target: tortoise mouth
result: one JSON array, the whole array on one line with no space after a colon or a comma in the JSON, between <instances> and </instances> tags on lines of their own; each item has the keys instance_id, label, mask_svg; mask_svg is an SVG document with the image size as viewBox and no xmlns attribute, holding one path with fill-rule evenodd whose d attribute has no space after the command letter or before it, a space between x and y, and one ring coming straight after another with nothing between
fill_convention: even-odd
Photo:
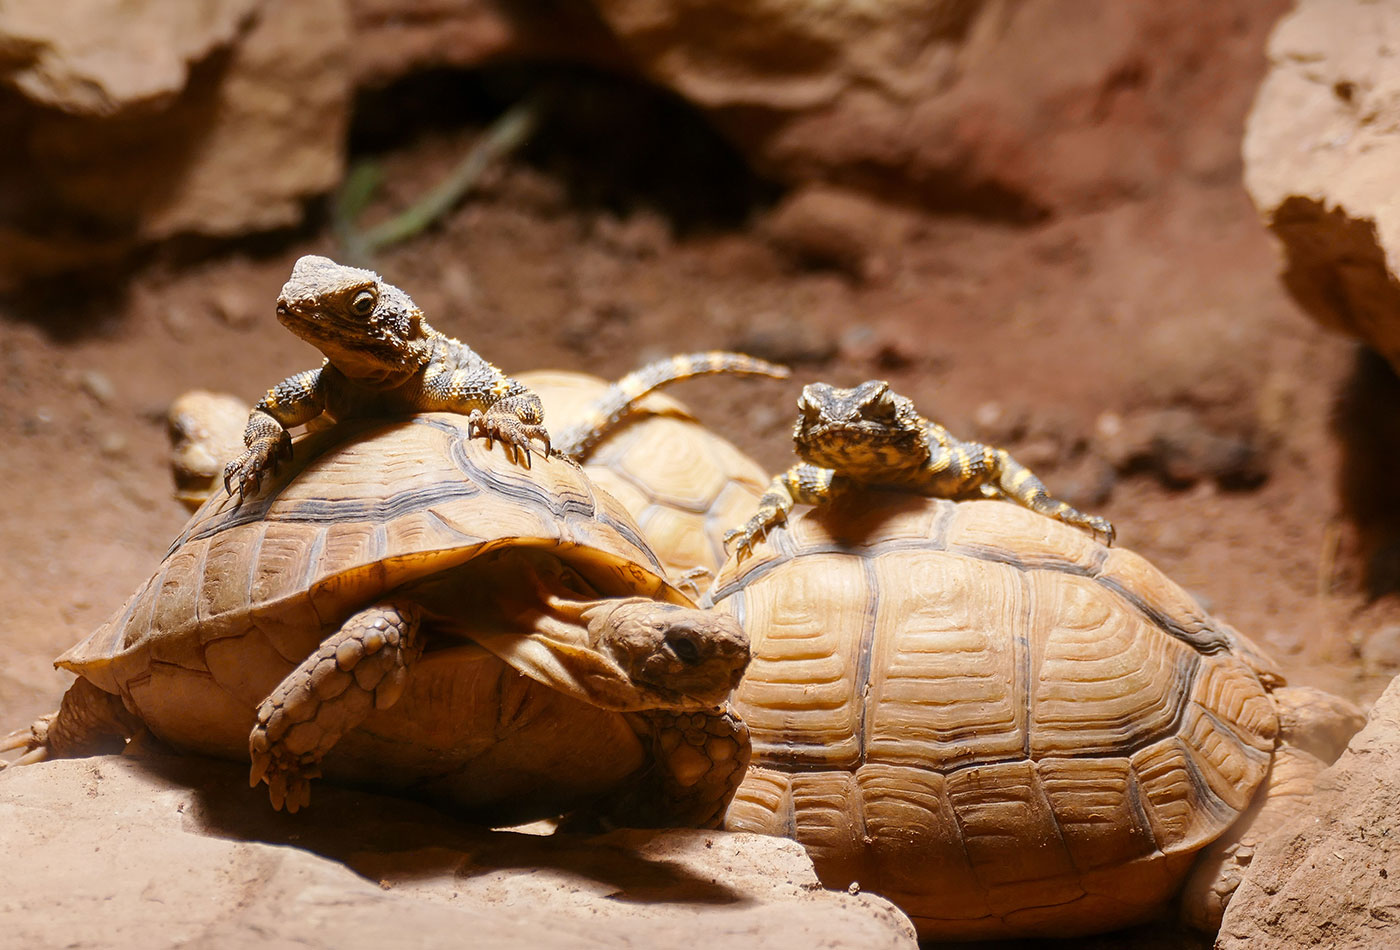
<instances>
[{"instance_id":1,"label":"tortoise mouth","mask_svg":"<svg viewBox=\"0 0 1400 950\"><path fill-rule=\"evenodd\" d=\"M672 670L664 671L655 676L650 676L644 671L639 671L633 678L657 698L657 708L670 708L680 710L712 709L722 704L739 684L745 668L741 666L726 673L705 672L688 682L685 675Z\"/></svg>"}]
</instances>

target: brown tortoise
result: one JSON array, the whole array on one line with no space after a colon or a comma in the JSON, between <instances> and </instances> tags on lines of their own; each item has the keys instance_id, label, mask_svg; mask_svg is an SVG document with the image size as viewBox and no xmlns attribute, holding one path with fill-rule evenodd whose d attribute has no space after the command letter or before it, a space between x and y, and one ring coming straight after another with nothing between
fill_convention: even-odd
<instances>
[{"instance_id":1,"label":"brown tortoise","mask_svg":"<svg viewBox=\"0 0 1400 950\"><path fill-rule=\"evenodd\" d=\"M748 758L743 724L721 706L747 662L747 638L732 619L702 612L671 585L625 511L565 460L537 459L530 470L510 462L506 446L486 447L462 415L434 413L393 421L355 420L298 440L293 460L258 495L237 501L217 492L190 520L153 576L108 622L57 661L80 676L57 714L12 737L8 747L28 746L27 759L117 750L140 728L178 749L252 762L251 781L267 781L274 806L295 810L308 801L307 780L320 774L399 789L473 809L494 820L526 819L591 806L624 824L715 824Z\"/></svg>"},{"instance_id":2,"label":"brown tortoise","mask_svg":"<svg viewBox=\"0 0 1400 950\"><path fill-rule=\"evenodd\" d=\"M954 501L848 484L838 496L770 527L765 538L725 564L706 600L739 619L751 636L755 658L732 703L751 728L753 763L726 816L726 828L790 836L807 846L823 882L834 889L854 884L889 898L910 915L922 937L1067 936L1111 929L1156 915L1180 891L1184 917L1207 930L1216 927L1254 840L1296 814L1317 772L1338 755L1362 719L1349 703L1316 691L1292 688L1246 639L1205 613L1193 599L1140 556L1006 501Z\"/></svg>"}]
</instances>

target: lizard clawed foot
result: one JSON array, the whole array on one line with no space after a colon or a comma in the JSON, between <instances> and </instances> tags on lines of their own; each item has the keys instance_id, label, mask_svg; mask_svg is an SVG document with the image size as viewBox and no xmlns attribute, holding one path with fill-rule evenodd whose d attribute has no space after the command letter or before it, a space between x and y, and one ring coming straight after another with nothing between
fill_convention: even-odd
<instances>
[{"instance_id":1,"label":"lizard clawed foot","mask_svg":"<svg viewBox=\"0 0 1400 950\"><path fill-rule=\"evenodd\" d=\"M726 550L731 550L737 560L741 560L750 553L753 545L766 538L770 529L786 519L781 515L775 518L767 518L762 515L756 515L741 527L727 531L722 538Z\"/></svg>"},{"instance_id":2,"label":"lizard clawed foot","mask_svg":"<svg viewBox=\"0 0 1400 950\"><path fill-rule=\"evenodd\" d=\"M224 471L224 482L226 490L230 496L236 495L239 503L245 498L255 494L261 485L264 474L275 474L281 460L291 458L292 449L290 436L284 431L278 439L261 441L246 449L240 456L228 463Z\"/></svg>"},{"instance_id":3,"label":"lizard clawed foot","mask_svg":"<svg viewBox=\"0 0 1400 950\"><path fill-rule=\"evenodd\" d=\"M0 738L0 753L24 750L14 761L0 760L0 771L8 767L26 765L44 761L49 758L49 750L47 740L48 728L58 714L50 713L39 718L31 726L15 730Z\"/></svg>"},{"instance_id":4,"label":"lizard clawed foot","mask_svg":"<svg viewBox=\"0 0 1400 950\"><path fill-rule=\"evenodd\" d=\"M531 443L536 440L542 444L545 457L550 457L552 450L549 434L543 425L523 421L509 412L497 412L493 409L484 413L475 409L468 415L468 431L470 437L485 437L489 448L499 440L518 463L530 468L531 460Z\"/></svg>"},{"instance_id":5,"label":"lizard clawed foot","mask_svg":"<svg viewBox=\"0 0 1400 950\"><path fill-rule=\"evenodd\" d=\"M698 599L702 593L701 582L708 582L714 580L714 571L706 567L698 566L687 570L672 579L672 584L678 589L692 595L692 599Z\"/></svg>"},{"instance_id":6,"label":"lizard clawed foot","mask_svg":"<svg viewBox=\"0 0 1400 950\"><path fill-rule=\"evenodd\" d=\"M1085 525L1092 533L1097 541L1101 535L1105 545L1111 547L1116 537L1116 531L1112 523L1102 517L1094 516L1088 516L1085 521Z\"/></svg>"}]
</instances>

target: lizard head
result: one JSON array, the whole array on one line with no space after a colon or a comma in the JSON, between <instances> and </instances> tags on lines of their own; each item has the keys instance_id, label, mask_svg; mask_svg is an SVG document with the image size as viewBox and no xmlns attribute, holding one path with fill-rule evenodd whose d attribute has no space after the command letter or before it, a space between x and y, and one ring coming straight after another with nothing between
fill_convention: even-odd
<instances>
[{"instance_id":1,"label":"lizard head","mask_svg":"<svg viewBox=\"0 0 1400 950\"><path fill-rule=\"evenodd\" d=\"M927 451L922 447L923 431L922 420L910 400L891 391L886 381L869 380L850 390L819 383L806 385L798 401L799 415L793 433L797 454L806 462L844 474L856 476L919 464Z\"/></svg>"},{"instance_id":2,"label":"lizard head","mask_svg":"<svg viewBox=\"0 0 1400 950\"><path fill-rule=\"evenodd\" d=\"M277 301L277 319L298 336L317 347L334 366L352 378L390 381L414 372L426 358L424 343L428 330L421 313L407 294L368 270L338 264L328 258L310 255L299 258Z\"/></svg>"}]
</instances>

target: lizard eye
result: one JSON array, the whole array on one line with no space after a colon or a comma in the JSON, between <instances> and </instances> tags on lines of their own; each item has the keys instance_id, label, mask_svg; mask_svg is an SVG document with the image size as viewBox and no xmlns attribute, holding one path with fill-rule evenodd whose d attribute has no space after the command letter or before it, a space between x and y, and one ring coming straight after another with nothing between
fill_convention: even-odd
<instances>
[{"instance_id":1,"label":"lizard eye","mask_svg":"<svg viewBox=\"0 0 1400 950\"><path fill-rule=\"evenodd\" d=\"M882 383L871 395L865 405L867 417L886 419L892 418L896 412L896 404L894 396L889 389L887 384Z\"/></svg>"},{"instance_id":2,"label":"lizard eye","mask_svg":"<svg viewBox=\"0 0 1400 950\"><path fill-rule=\"evenodd\" d=\"M373 311L377 298L375 293L370 290L363 290L355 295L350 304L351 311L360 316L367 316Z\"/></svg>"}]
</instances>

